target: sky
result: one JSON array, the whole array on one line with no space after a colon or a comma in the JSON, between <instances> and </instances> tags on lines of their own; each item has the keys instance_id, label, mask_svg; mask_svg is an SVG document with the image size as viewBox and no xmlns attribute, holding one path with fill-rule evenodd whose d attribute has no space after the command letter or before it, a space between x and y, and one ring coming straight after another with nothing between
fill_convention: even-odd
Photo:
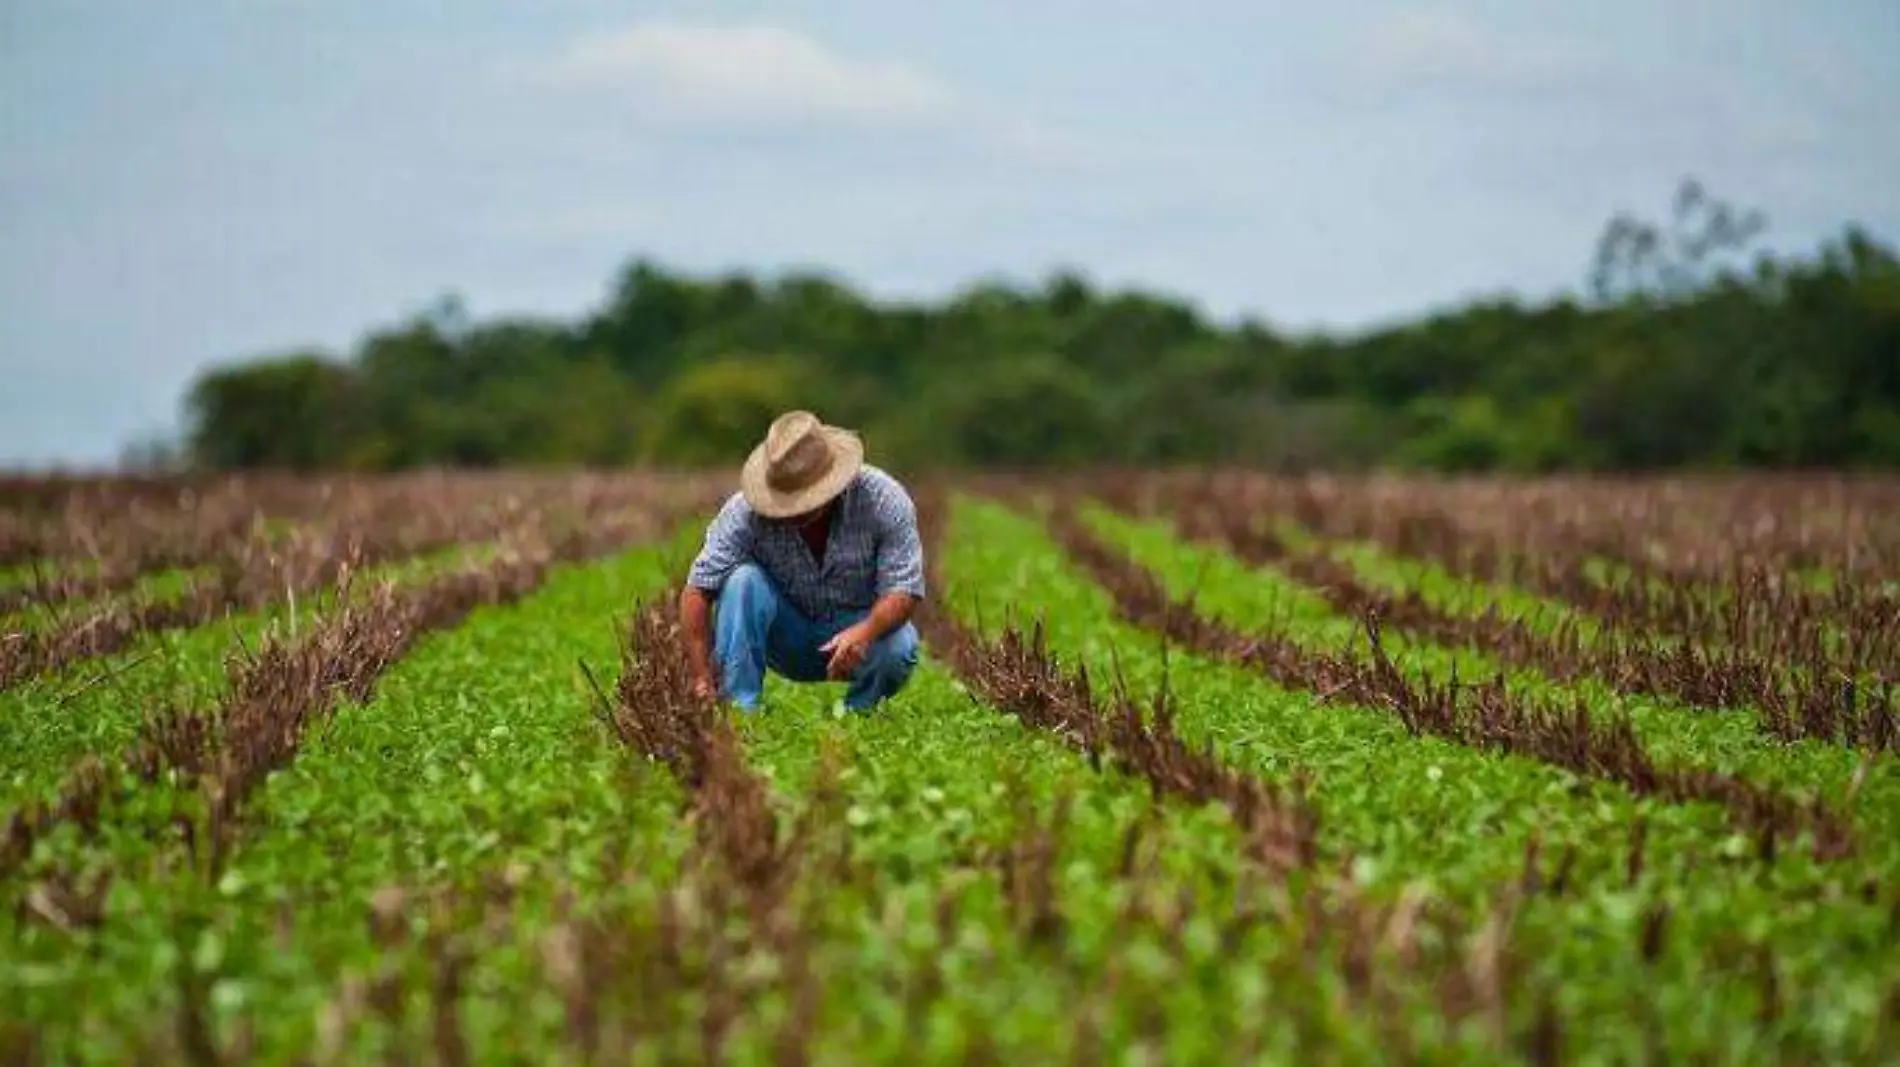
<instances>
[{"instance_id":1,"label":"sky","mask_svg":"<svg viewBox=\"0 0 1900 1067\"><path fill-rule=\"evenodd\" d=\"M398 323L454 292L474 317L585 315L635 256L692 272L821 268L875 297L940 297L987 277L1031 284L1059 267L1188 299L1223 321L1247 315L1286 331L1359 329L1483 294L1546 296L1583 285L1596 235L1617 210L1663 219L1678 180L1693 173L1717 196L1767 213L1766 247L1805 252L1853 221L1892 245L1900 232L1900 5L1891 0L1659 0L1268 3L1264 0L972 0L926 5L864 0L608 3L597 0L0 0L0 468L109 465L128 439L176 430L191 379L207 366L302 348L346 354L367 331Z\"/></svg>"}]
</instances>

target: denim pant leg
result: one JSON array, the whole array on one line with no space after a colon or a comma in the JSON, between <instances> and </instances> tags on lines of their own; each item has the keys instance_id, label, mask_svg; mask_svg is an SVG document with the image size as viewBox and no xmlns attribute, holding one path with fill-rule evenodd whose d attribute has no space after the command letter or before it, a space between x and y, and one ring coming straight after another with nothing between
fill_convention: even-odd
<instances>
[{"instance_id":1,"label":"denim pant leg","mask_svg":"<svg viewBox=\"0 0 1900 1067\"><path fill-rule=\"evenodd\" d=\"M759 706L767 668L798 681L823 680L825 672L824 658L815 650L822 640L813 636L814 628L790 603L786 602L763 570L754 563L737 566L724 584L716 608L714 644L724 697L745 710L755 710Z\"/></svg>"},{"instance_id":2,"label":"denim pant leg","mask_svg":"<svg viewBox=\"0 0 1900 1067\"><path fill-rule=\"evenodd\" d=\"M798 682L821 682L827 679L828 657L819 647L829 638L829 633L806 617L790 602L782 602L773 626L768 636L767 663L772 670L790 680Z\"/></svg>"},{"instance_id":3,"label":"denim pant leg","mask_svg":"<svg viewBox=\"0 0 1900 1067\"><path fill-rule=\"evenodd\" d=\"M905 686L918 661L918 636L914 625L908 622L873 643L852 679L845 698L845 705L852 710L864 710L895 695Z\"/></svg>"}]
</instances>

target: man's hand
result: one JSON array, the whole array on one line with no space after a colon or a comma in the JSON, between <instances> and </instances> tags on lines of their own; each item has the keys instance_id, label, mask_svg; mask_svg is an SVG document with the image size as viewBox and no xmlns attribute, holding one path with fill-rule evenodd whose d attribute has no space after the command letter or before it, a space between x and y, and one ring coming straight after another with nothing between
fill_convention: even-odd
<instances>
[{"instance_id":1,"label":"man's hand","mask_svg":"<svg viewBox=\"0 0 1900 1067\"><path fill-rule=\"evenodd\" d=\"M829 679L836 681L849 679L860 666L874 639L868 623L860 623L843 629L820 647L820 651L829 653L827 673Z\"/></svg>"},{"instance_id":2,"label":"man's hand","mask_svg":"<svg viewBox=\"0 0 1900 1067\"><path fill-rule=\"evenodd\" d=\"M891 593L880 597L866 617L858 623L843 630L822 645L820 650L830 654L827 670L828 677L834 681L848 679L857 671L873 644L885 635L908 621L916 605L916 599L905 593Z\"/></svg>"},{"instance_id":3,"label":"man's hand","mask_svg":"<svg viewBox=\"0 0 1900 1067\"><path fill-rule=\"evenodd\" d=\"M717 687L710 677L696 676L691 680L691 694L695 699L706 700L715 700L718 695Z\"/></svg>"}]
</instances>

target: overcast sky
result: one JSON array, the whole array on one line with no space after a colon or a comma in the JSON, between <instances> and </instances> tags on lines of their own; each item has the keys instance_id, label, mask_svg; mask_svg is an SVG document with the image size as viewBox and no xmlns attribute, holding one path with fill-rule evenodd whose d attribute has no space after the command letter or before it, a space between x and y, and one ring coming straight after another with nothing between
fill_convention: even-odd
<instances>
[{"instance_id":1,"label":"overcast sky","mask_svg":"<svg viewBox=\"0 0 1900 1067\"><path fill-rule=\"evenodd\" d=\"M1855 219L1892 244L1900 235L1900 10L1895 0L1657 0L1266 3L1262 0L1026 0L611 3L581 0L0 0L0 465L105 462L136 432L172 427L191 375L206 364L305 345L337 350L454 290L478 318L520 312L576 315L597 305L618 268L638 254L689 270L820 265L874 295L941 295L986 274L1031 281L1066 263L1109 285L1137 284L1182 295L1224 319L1246 312L1283 328L1366 325L1480 292L1548 293L1581 285L1598 229L1620 207L1660 216L1682 174L1699 174L1716 194L1768 212L1775 247L1804 248Z\"/></svg>"}]
</instances>

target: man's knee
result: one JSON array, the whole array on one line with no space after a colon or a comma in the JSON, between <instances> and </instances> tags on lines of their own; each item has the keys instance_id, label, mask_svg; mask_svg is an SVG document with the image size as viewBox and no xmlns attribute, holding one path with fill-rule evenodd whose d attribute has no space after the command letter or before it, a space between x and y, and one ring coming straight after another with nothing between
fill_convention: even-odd
<instances>
[{"instance_id":1,"label":"man's knee","mask_svg":"<svg viewBox=\"0 0 1900 1067\"><path fill-rule=\"evenodd\" d=\"M905 687L918 661L918 638L915 628L908 623L872 644L855 674L845 704L852 709L862 710L893 696Z\"/></svg>"},{"instance_id":2,"label":"man's knee","mask_svg":"<svg viewBox=\"0 0 1900 1067\"><path fill-rule=\"evenodd\" d=\"M743 563L734 568L723 584L720 595L721 600L730 599L735 602L745 602L763 598L776 599L776 591L764 569L755 563Z\"/></svg>"},{"instance_id":3,"label":"man's knee","mask_svg":"<svg viewBox=\"0 0 1900 1067\"><path fill-rule=\"evenodd\" d=\"M755 563L746 563L735 567L723 584L718 597L719 606L733 610L735 614L769 616L778 605L779 592L765 571Z\"/></svg>"},{"instance_id":4,"label":"man's knee","mask_svg":"<svg viewBox=\"0 0 1900 1067\"><path fill-rule=\"evenodd\" d=\"M756 640L771 626L778 610L779 596L766 573L755 564L747 563L734 568L721 587L715 605L715 629L729 641L742 633L750 635L749 639Z\"/></svg>"},{"instance_id":5,"label":"man's knee","mask_svg":"<svg viewBox=\"0 0 1900 1067\"><path fill-rule=\"evenodd\" d=\"M906 623L872 644L867 655L866 670L879 672L889 680L901 682L913 671L918 661L919 639L914 625Z\"/></svg>"}]
</instances>

